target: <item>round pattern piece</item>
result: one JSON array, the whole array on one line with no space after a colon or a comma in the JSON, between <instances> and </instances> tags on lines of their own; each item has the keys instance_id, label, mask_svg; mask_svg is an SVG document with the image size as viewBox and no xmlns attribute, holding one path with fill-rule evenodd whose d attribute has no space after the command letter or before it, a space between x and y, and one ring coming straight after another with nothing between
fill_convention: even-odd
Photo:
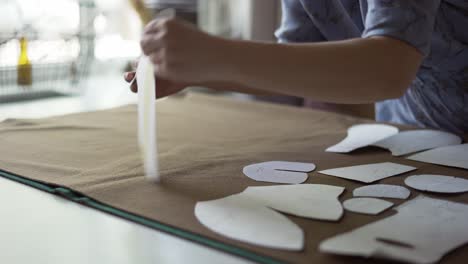
<instances>
[{"instance_id":1,"label":"round pattern piece","mask_svg":"<svg viewBox=\"0 0 468 264\"><path fill-rule=\"evenodd\" d=\"M468 191L468 180L461 178L450 176L438 175L434 175L429 174L425 175L417 175L411 176L405 179L405 184L415 189L422 191L434 192L439 193L462 193Z\"/></svg>"}]
</instances>

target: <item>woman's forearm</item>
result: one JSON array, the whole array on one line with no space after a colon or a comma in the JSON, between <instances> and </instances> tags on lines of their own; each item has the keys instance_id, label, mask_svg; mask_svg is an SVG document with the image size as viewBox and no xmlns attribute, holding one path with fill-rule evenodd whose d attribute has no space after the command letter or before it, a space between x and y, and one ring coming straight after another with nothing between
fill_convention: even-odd
<instances>
[{"instance_id":1,"label":"woman's forearm","mask_svg":"<svg viewBox=\"0 0 468 264\"><path fill-rule=\"evenodd\" d=\"M298 44L261 43L223 39L200 31L192 25L173 18L154 20L146 26L141 42L142 51L157 67L158 77L177 83L201 83L212 82L216 84L233 83L245 88L240 90L251 92L258 90L270 93L275 93L308 98L319 101L338 103L369 103L401 96L414 78L422 58L421 54L413 47L401 41L386 37L357 38L349 40Z\"/></svg>"},{"instance_id":2,"label":"woman's forearm","mask_svg":"<svg viewBox=\"0 0 468 264\"><path fill-rule=\"evenodd\" d=\"M264 90L256 89L247 85L233 82L225 81L207 81L209 82L204 82L186 85L189 86L199 86L209 88L214 90L223 91L228 91L248 94L260 96L273 96L282 95L282 94L275 92Z\"/></svg>"},{"instance_id":3,"label":"woman's forearm","mask_svg":"<svg viewBox=\"0 0 468 264\"><path fill-rule=\"evenodd\" d=\"M400 41L384 37L375 37L366 39L356 39L323 43L297 44L258 43L242 41L226 41L225 46L228 50L219 69L221 78L248 87L252 90L259 90L271 93L290 95L309 98L320 101L339 103L370 103L387 99L400 97L408 87L415 75L420 63L422 56L417 50Z\"/></svg>"}]
</instances>

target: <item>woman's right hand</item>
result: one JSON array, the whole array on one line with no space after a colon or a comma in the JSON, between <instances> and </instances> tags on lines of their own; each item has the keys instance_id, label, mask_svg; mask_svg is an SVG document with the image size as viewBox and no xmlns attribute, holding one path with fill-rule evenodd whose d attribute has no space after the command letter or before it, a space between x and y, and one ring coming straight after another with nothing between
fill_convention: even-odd
<instances>
[{"instance_id":1,"label":"woman's right hand","mask_svg":"<svg viewBox=\"0 0 468 264\"><path fill-rule=\"evenodd\" d=\"M162 98L176 93L184 89L188 86L190 86L186 83L178 83L158 77L157 79L156 77L156 88L157 86L156 98ZM127 72L124 74L124 78L129 84L135 77L136 73L133 71L131 72ZM130 87L131 91L135 93L139 92L138 91L138 88L136 80L135 80Z\"/></svg>"}]
</instances>

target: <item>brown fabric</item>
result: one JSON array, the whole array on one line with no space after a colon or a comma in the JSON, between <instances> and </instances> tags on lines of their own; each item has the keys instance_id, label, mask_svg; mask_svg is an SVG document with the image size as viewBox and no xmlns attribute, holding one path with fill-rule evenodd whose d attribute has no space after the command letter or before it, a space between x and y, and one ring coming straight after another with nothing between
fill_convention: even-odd
<instances>
[{"instance_id":1,"label":"brown fabric","mask_svg":"<svg viewBox=\"0 0 468 264\"><path fill-rule=\"evenodd\" d=\"M374 104L340 104L328 103L306 99L305 99L303 105L310 108L338 113L342 113L350 115L357 117L368 118L374 118L375 114L375 108Z\"/></svg>"},{"instance_id":2,"label":"brown fabric","mask_svg":"<svg viewBox=\"0 0 468 264\"><path fill-rule=\"evenodd\" d=\"M197 221L193 213L195 201L215 199L243 191L247 186L268 185L251 180L242 174L242 167L252 163L273 160L313 162L319 167L310 176L307 182L345 186L346 192L340 197L342 201L350 197L354 188L363 184L318 174L318 170L376 162L391 161L418 167L417 173L444 174L468 178L467 171L417 162L393 157L386 151L375 148L368 148L349 155L324 152L325 148L341 140L346 134L346 130L351 124L371 121L307 109L252 102L240 102L225 98L202 95L190 95L184 99L177 98L158 101L158 139L161 171L163 182L158 185L145 181L136 142L137 113L135 105L104 111L77 114L37 120L7 120L0 124L0 168L37 180L67 186L109 205L216 239L283 260L300 263L316 263L369 262L363 259L328 255L318 252L317 245L324 239L388 216L395 212L388 211L378 216L367 216L347 212L338 223L311 220L290 216L306 232L306 246L304 252L292 252L262 248L234 241L215 234L204 227ZM465 263L468 256L468 247L464 246L444 258L445 263ZM460 195L433 195L440 198L468 203L468 193ZM403 176L385 179L380 182L403 185ZM412 190L412 198L419 193ZM402 201L394 200L398 205Z\"/></svg>"}]
</instances>

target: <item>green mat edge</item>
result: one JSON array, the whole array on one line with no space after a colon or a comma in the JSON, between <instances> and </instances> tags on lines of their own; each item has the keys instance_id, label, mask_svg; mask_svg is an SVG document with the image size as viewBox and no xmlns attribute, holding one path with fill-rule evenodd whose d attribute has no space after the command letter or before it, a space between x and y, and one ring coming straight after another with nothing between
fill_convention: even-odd
<instances>
[{"instance_id":1,"label":"green mat edge","mask_svg":"<svg viewBox=\"0 0 468 264\"><path fill-rule=\"evenodd\" d=\"M212 248L259 263L266 264L279 264L284 262L240 248L218 241L205 237L201 235L153 220L128 212L119 209L100 202L75 191L71 189L60 186L56 186L29 179L25 177L0 169L0 176L7 179L44 191L52 194L61 196L69 200L82 204L100 211L105 212L142 225L185 239L196 242L205 246Z\"/></svg>"}]
</instances>

